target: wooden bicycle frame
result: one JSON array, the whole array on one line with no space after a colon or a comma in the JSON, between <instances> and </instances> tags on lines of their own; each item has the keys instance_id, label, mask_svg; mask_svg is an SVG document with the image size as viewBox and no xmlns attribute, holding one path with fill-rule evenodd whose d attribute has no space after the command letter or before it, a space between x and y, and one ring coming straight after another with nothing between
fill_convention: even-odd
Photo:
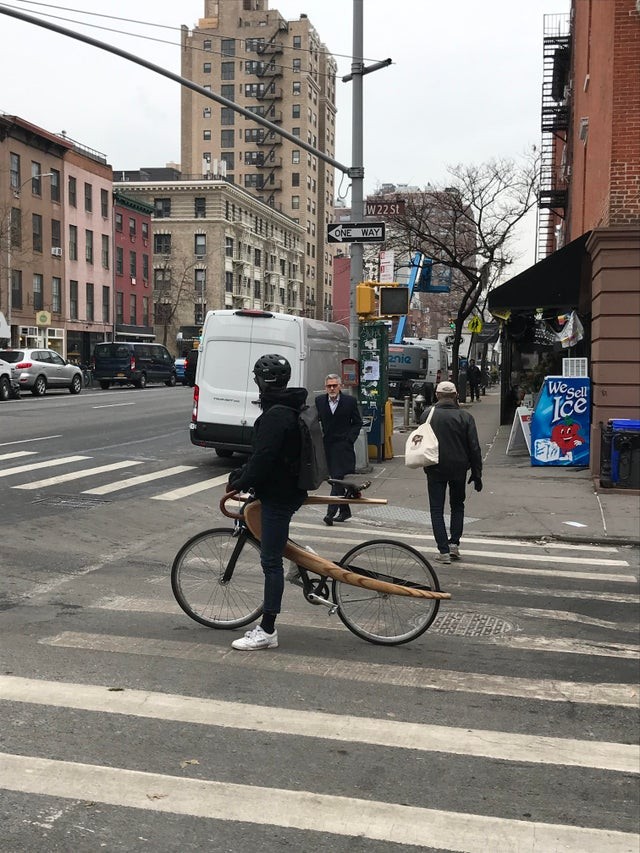
<instances>
[{"instance_id":1,"label":"wooden bicycle frame","mask_svg":"<svg viewBox=\"0 0 640 853\"><path fill-rule=\"evenodd\" d=\"M283 555L303 568L321 576L330 577L341 582L386 594L410 597L433 599L451 599L450 593L417 589L390 582L370 578L347 570L330 561L299 546L289 540ZM239 497L237 492L227 492L220 501L220 510L225 516L235 519L242 519L253 536L260 542L261 530L261 506L258 500L245 504L243 514L230 512L226 507L226 501ZM334 496L324 496L312 495L306 499L305 504L350 504L387 505L386 499L364 498L350 499L338 498Z\"/></svg>"}]
</instances>

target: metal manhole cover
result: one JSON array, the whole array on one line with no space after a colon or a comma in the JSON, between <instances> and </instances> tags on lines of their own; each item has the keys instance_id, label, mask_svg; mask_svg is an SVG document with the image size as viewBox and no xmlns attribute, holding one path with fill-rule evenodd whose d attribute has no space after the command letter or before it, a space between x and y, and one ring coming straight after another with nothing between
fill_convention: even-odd
<instances>
[{"instance_id":1,"label":"metal manhole cover","mask_svg":"<svg viewBox=\"0 0 640 853\"><path fill-rule=\"evenodd\" d=\"M51 506L62 506L80 509L89 509L106 504L110 503L110 501L96 498L91 498L79 496L54 495L36 499L31 503L42 503Z\"/></svg>"},{"instance_id":2,"label":"metal manhole cover","mask_svg":"<svg viewBox=\"0 0 640 853\"><path fill-rule=\"evenodd\" d=\"M500 635L509 633L515 630L514 624L502 618L483 613L456 611L449 611L445 614L439 615L433 625L431 630L437 633L449 635L474 637Z\"/></svg>"}]
</instances>

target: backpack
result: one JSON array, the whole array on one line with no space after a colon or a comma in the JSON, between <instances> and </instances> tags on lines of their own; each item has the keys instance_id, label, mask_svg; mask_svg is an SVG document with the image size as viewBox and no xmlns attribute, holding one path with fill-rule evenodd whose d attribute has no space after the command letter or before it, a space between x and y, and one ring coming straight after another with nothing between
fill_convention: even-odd
<instances>
[{"instance_id":1,"label":"backpack","mask_svg":"<svg viewBox=\"0 0 640 853\"><path fill-rule=\"evenodd\" d=\"M297 468L297 485L299 489L306 491L313 491L329 478L329 474L324 447L323 435L320 420L315 406L304 405L296 415L300 439L300 462Z\"/></svg>"}]
</instances>

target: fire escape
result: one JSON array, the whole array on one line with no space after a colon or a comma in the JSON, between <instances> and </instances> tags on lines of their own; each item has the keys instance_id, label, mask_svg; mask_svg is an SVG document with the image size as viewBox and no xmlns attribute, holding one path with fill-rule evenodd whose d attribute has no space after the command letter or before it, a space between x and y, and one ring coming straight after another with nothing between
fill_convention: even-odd
<instances>
[{"instance_id":1,"label":"fire escape","mask_svg":"<svg viewBox=\"0 0 640 853\"><path fill-rule=\"evenodd\" d=\"M538 223L536 260L541 260L562 245L562 223L565 217L568 197L568 183L570 168L567 164L567 133L569 125L569 108L571 64L569 22L569 15L545 15L544 20L542 104L541 127L542 132L541 149L540 184L538 195Z\"/></svg>"},{"instance_id":2,"label":"fire escape","mask_svg":"<svg viewBox=\"0 0 640 853\"><path fill-rule=\"evenodd\" d=\"M258 99L263 106L263 116L271 122L280 125L283 119L282 110L277 107L283 96L283 91L279 84L283 74L283 68L280 60L284 47L279 41L280 34L288 29L286 21L280 20L278 27L269 40L260 47L258 52L263 61L259 65L256 74L261 84ZM281 155L282 137L270 131L264 130L257 144L261 150L257 165L262 171L261 190L263 194L260 198L272 207L276 207L276 195L282 188L282 181L279 176L283 161Z\"/></svg>"}]
</instances>

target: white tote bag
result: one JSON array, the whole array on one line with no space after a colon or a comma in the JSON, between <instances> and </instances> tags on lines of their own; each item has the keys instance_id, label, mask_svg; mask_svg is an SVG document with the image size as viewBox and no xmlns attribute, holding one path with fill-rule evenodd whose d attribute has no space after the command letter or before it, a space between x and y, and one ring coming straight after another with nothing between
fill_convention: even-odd
<instances>
[{"instance_id":1,"label":"white tote bag","mask_svg":"<svg viewBox=\"0 0 640 853\"><path fill-rule=\"evenodd\" d=\"M427 467L438 464L439 458L439 450L437 438L430 424L434 411L435 406L432 406L427 420L412 432L407 439L405 449L405 466L411 468L416 468Z\"/></svg>"}]
</instances>

